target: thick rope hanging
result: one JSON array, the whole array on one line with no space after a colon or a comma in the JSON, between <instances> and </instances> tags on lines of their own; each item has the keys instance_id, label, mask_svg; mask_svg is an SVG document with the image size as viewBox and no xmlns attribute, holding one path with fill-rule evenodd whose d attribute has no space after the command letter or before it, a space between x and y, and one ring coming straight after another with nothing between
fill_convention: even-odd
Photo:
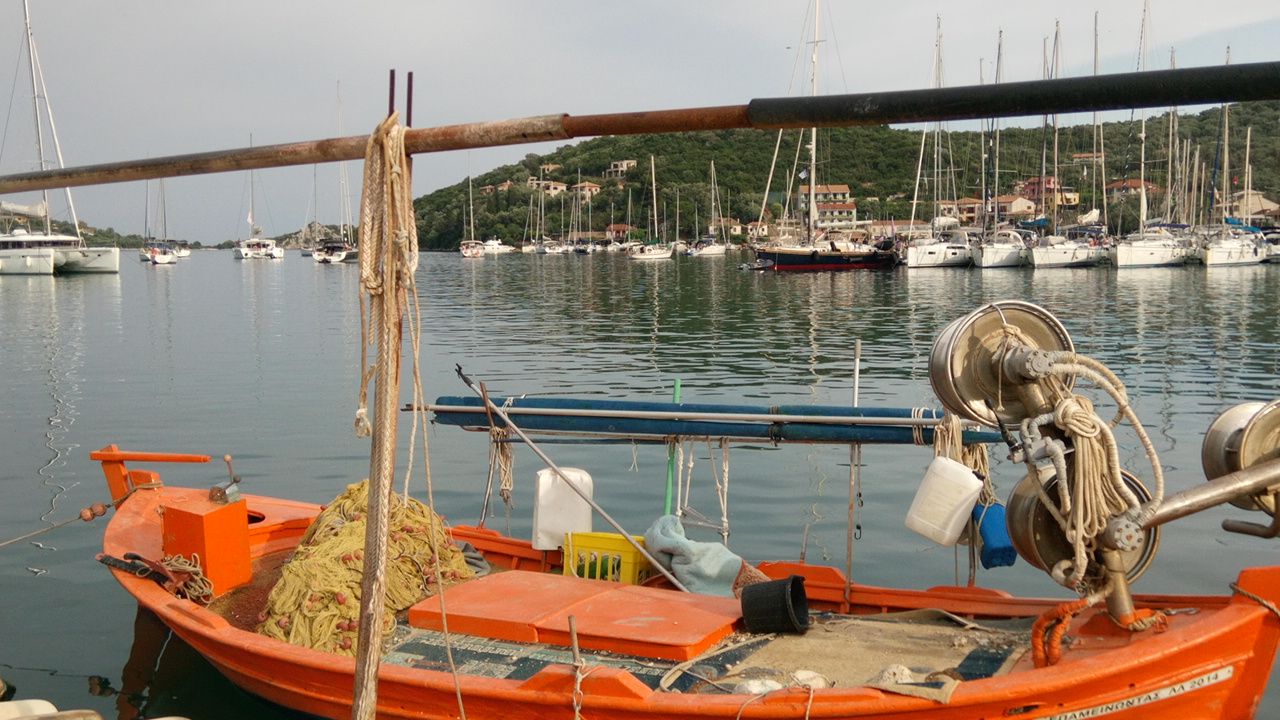
<instances>
[{"instance_id":1,"label":"thick rope hanging","mask_svg":"<svg viewBox=\"0 0 1280 720\"><path fill-rule=\"evenodd\" d=\"M415 220L411 195L412 184L409 160L404 148L404 129L399 125L397 113L390 114L370 136L366 147L359 246L362 326L362 385L356 423L357 435L372 431L368 520L364 552L368 561L362 579L353 715L357 720L373 720L377 706L377 669L380 663L381 641L377 620L383 616L386 588L387 527L396 455L402 325L418 260ZM369 381L374 380L374 411L372 428L368 418L367 394ZM368 364L366 351L371 342L375 345L375 363Z\"/></svg>"}]
</instances>

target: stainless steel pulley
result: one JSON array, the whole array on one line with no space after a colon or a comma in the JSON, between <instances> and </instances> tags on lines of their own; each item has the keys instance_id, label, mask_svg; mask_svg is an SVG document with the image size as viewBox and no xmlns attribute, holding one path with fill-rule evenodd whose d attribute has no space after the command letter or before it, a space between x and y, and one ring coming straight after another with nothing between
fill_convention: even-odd
<instances>
[{"instance_id":1,"label":"stainless steel pulley","mask_svg":"<svg viewBox=\"0 0 1280 720\"><path fill-rule=\"evenodd\" d=\"M1202 464L1207 480L1212 481L1225 475L1280 457L1280 399L1269 403L1249 402L1238 404L1220 414L1211 424L1202 444ZM1231 500L1231 504L1246 510L1261 510L1275 517L1276 505L1272 494L1280 491L1280 483L1262 492Z\"/></svg>"},{"instance_id":2,"label":"stainless steel pulley","mask_svg":"<svg viewBox=\"0 0 1280 720\"><path fill-rule=\"evenodd\" d=\"M929 379L934 392L947 409L958 416L990 426L1017 425L1023 418L1041 413L1034 397L1028 398L1026 380L1009 376L997 357L1011 331L1015 330L1027 348L1046 352L1075 350L1070 337L1059 321L1044 308L1022 301L999 301L980 308L950 323L937 336L929 356ZM1074 378L1067 378L1067 389L1073 386Z\"/></svg>"}]
</instances>

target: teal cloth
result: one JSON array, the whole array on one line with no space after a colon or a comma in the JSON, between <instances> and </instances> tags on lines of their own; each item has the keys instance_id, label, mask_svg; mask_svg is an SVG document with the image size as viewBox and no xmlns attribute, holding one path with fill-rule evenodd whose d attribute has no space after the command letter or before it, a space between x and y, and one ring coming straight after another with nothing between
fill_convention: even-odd
<instances>
[{"instance_id":1,"label":"teal cloth","mask_svg":"<svg viewBox=\"0 0 1280 720\"><path fill-rule=\"evenodd\" d=\"M722 544L689 540L686 536L680 519L673 515L666 515L657 519L645 533L646 548L662 566L673 574L677 580L691 592L726 597L734 597L733 589L736 580L743 567L743 559L732 552Z\"/></svg>"}]
</instances>

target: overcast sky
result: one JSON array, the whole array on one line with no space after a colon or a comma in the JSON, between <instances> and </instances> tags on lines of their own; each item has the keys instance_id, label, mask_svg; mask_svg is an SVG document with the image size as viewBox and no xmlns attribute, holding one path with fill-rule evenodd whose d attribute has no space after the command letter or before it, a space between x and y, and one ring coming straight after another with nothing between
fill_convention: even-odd
<instances>
[{"instance_id":1,"label":"overcast sky","mask_svg":"<svg viewBox=\"0 0 1280 720\"><path fill-rule=\"evenodd\" d=\"M374 2L221 0L213 3L80 0L29 0L36 46L67 167L244 147L311 140L339 136L339 86L346 136L370 133L387 110L388 70L398 70L397 106L403 108L405 73L415 74L414 126L422 127L558 113L586 114L744 104L753 98L808 94L810 78L796 60L813 34L810 0L684 0L527 2L403 0ZM955 87L993 81L998 35L1003 30L1003 79L1015 81L1041 78L1044 49L1060 23L1063 77L1092 74L1096 12L1102 73L1138 70L1144 3L1132 0L1092 4L988 0L825 1L822 5L819 92L836 93L918 89L932 86L936 28L941 21L944 84ZM1152 69L1169 67L1171 50L1180 68L1224 64L1258 62L1279 60L1280 4L1273 0L1151 0L1147 63ZM247 174L225 173L166 181L169 234L209 244L246 236ZM339 222L338 170L331 164L257 172L257 220L271 236L294 231L314 217L327 224ZM6 109L0 174L35 170L29 130L32 117L22 0L0 0L0 106ZM415 196L555 146L530 145L419 156L415 164ZM140 234L146 214L143 182L75 189L78 217L93 226ZM352 196L358 201L360 167L349 164Z\"/></svg>"}]
</instances>

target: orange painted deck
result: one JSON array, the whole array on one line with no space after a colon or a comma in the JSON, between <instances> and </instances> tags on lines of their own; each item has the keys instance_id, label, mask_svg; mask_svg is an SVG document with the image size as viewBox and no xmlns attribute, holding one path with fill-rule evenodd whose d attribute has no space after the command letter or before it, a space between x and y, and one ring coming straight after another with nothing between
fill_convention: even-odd
<instances>
[{"instance_id":1,"label":"orange painted deck","mask_svg":"<svg viewBox=\"0 0 1280 720\"><path fill-rule=\"evenodd\" d=\"M693 659L733 632L742 616L740 602L736 599L671 591L554 574L513 571L495 573L449 589L443 595L450 631L501 640L570 647L569 617L574 616L580 648L679 661ZM409 609L409 625L435 631L443 628L440 596L434 596L415 605Z\"/></svg>"}]
</instances>

